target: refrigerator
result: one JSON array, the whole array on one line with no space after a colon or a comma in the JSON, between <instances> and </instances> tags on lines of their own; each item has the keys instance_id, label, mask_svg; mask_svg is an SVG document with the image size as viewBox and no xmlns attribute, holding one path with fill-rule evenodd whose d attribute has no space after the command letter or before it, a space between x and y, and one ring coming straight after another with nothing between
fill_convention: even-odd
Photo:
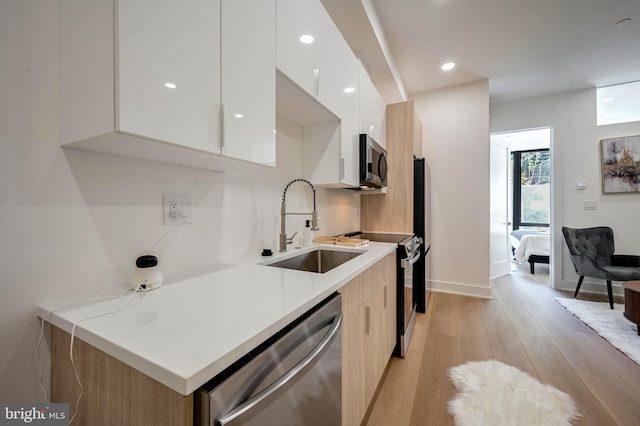
<instances>
[{"instance_id":1,"label":"refrigerator","mask_svg":"<svg viewBox=\"0 0 640 426\"><path fill-rule=\"evenodd\" d=\"M413 220L414 224L414 234L422 239L420 250L421 257L418 261L414 270L414 289L413 293L416 303L416 312L425 313L430 293L429 289L431 280L431 245L430 202L430 172L428 164L425 158L414 158L414 216Z\"/></svg>"}]
</instances>

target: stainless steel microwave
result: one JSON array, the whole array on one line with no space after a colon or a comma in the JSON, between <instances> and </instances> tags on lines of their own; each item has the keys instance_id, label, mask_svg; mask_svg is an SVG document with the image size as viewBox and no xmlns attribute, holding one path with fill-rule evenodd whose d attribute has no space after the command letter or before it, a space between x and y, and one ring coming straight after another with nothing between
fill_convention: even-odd
<instances>
[{"instance_id":1,"label":"stainless steel microwave","mask_svg":"<svg viewBox=\"0 0 640 426\"><path fill-rule=\"evenodd\" d=\"M388 171L387 156L386 150L382 147L372 138L367 134L360 134L359 142L360 162L360 188L365 189L382 188L387 186L387 175Z\"/></svg>"}]
</instances>

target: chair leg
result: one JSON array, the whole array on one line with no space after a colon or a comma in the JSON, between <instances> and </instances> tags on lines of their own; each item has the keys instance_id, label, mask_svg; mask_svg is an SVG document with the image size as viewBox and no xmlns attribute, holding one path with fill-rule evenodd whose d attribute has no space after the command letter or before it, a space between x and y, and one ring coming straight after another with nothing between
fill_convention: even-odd
<instances>
[{"instance_id":1,"label":"chair leg","mask_svg":"<svg viewBox=\"0 0 640 426\"><path fill-rule=\"evenodd\" d=\"M612 309L614 309L614 304L612 290L612 284L610 280L607 280L607 287L609 302L611 310Z\"/></svg>"},{"instance_id":2,"label":"chair leg","mask_svg":"<svg viewBox=\"0 0 640 426\"><path fill-rule=\"evenodd\" d=\"M574 295L574 298L577 297L578 293L584 278L584 276L580 276L579 279Z\"/></svg>"}]
</instances>

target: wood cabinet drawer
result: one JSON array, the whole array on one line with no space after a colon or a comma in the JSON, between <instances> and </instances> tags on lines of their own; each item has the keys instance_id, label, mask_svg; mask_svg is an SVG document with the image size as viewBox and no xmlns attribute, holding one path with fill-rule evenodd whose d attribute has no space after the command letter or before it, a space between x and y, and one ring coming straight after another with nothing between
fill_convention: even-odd
<instances>
[{"instance_id":1,"label":"wood cabinet drawer","mask_svg":"<svg viewBox=\"0 0 640 426\"><path fill-rule=\"evenodd\" d=\"M342 308L344 320L347 321L355 312L376 290L390 275L396 273L396 264L395 262L396 256L395 252L389 254L365 271L343 286L339 291L342 295Z\"/></svg>"}]
</instances>

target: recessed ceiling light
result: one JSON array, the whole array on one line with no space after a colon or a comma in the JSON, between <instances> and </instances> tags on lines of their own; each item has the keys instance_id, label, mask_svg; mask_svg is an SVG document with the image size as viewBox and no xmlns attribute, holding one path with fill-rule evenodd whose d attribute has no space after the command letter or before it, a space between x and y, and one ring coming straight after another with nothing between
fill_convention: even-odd
<instances>
[{"instance_id":1,"label":"recessed ceiling light","mask_svg":"<svg viewBox=\"0 0 640 426\"><path fill-rule=\"evenodd\" d=\"M173 83L168 82L164 84L168 88L175 89L177 86Z\"/></svg>"},{"instance_id":2,"label":"recessed ceiling light","mask_svg":"<svg viewBox=\"0 0 640 426\"><path fill-rule=\"evenodd\" d=\"M626 18L619 21L615 24L616 26L616 27L620 28L626 25L631 22L632 19L630 18Z\"/></svg>"},{"instance_id":3,"label":"recessed ceiling light","mask_svg":"<svg viewBox=\"0 0 640 426\"><path fill-rule=\"evenodd\" d=\"M311 35L305 34L300 37L300 41L305 44L309 44L313 43L314 39L315 38Z\"/></svg>"},{"instance_id":4,"label":"recessed ceiling light","mask_svg":"<svg viewBox=\"0 0 640 426\"><path fill-rule=\"evenodd\" d=\"M455 63L451 62L444 63L441 67L442 70L447 71L452 69L455 67Z\"/></svg>"},{"instance_id":5,"label":"recessed ceiling light","mask_svg":"<svg viewBox=\"0 0 640 426\"><path fill-rule=\"evenodd\" d=\"M243 114L239 113L237 113L233 115L237 118L243 118Z\"/></svg>"},{"instance_id":6,"label":"recessed ceiling light","mask_svg":"<svg viewBox=\"0 0 640 426\"><path fill-rule=\"evenodd\" d=\"M356 89L353 87L348 87L344 89L344 92L347 93L351 93L355 92Z\"/></svg>"},{"instance_id":7,"label":"recessed ceiling light","mask_svg":"<svg viewBox=\"0 0 640 426\"><path fill-rule=\"evenodd\" d=\"M601 102L604 103L610 102L614 100L614 98L610 97L608 98L602 99Z\"/></svg>"}]
</instances>

